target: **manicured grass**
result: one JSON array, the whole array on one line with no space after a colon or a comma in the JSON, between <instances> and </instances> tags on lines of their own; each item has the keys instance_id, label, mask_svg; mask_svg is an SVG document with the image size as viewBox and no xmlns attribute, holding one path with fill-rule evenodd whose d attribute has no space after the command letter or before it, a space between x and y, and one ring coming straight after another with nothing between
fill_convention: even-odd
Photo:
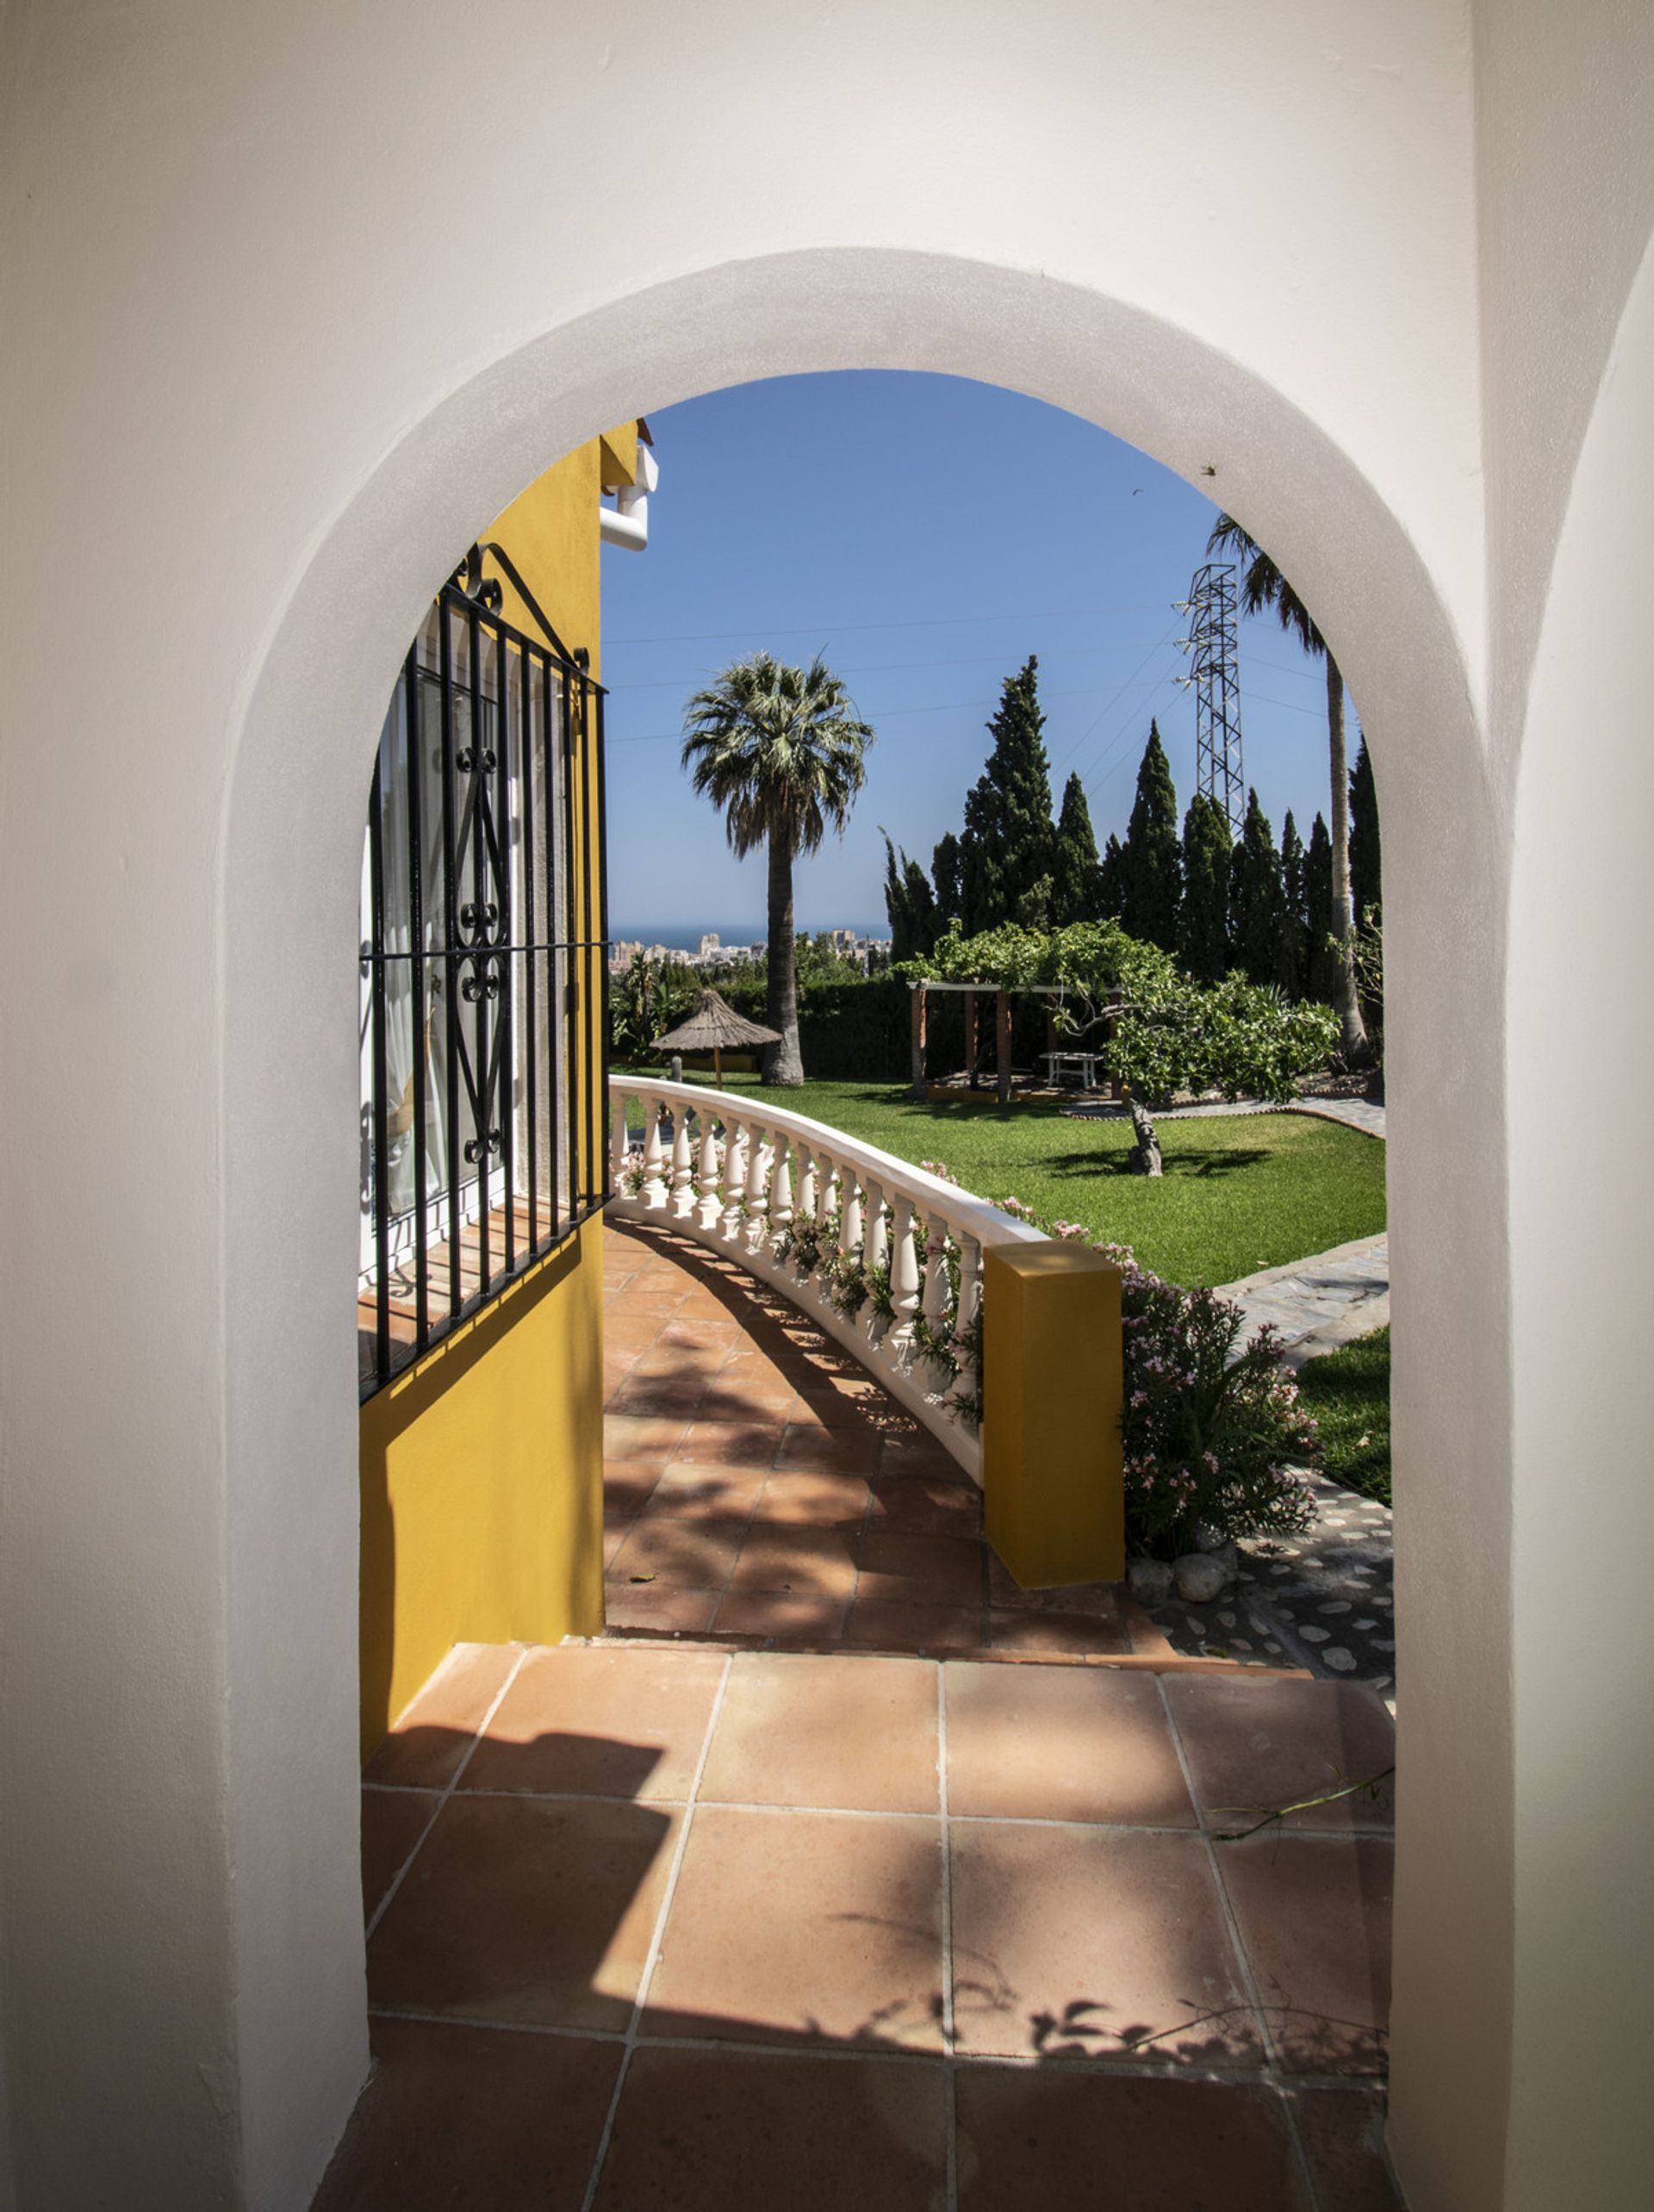
<instances>
[{"instance_id":1,"label":"manicured grass","mask_svg":"<svg viewBox=\"0 0 1654 2212\"><path fill-rule=\"evenodd\" d=\"M1390 1329L1386 1327L1330 1353L1307 1362L1298 1377L1302 1404L1319 1425L1325 1456L1325 1472L1345 1486L1389 1505L1391 1500L1390 1380Z\"/></svg>"},{"instance_id":2,"label":"manicured grass","mask_svg":"<svg viewBox=\"0 0 1654 2212\"><path fill-rule=\"evenodd\" d=\"M1029 1102L1001 1109L995 1100L915 1103L899 1085L822 1081L765 1097L914 1163L940 1159L973 1194L996 1202L1012 1196L1044 1217L1068 1219L1135 1249L1142 1265L1188 1286L1219 1284L1383 1230L1385 1225L1384 1146L1371 1137L1318 1118L1284 1114L1165 1122L1158 1125L1166 1171L1159 1180L1133 1176L1125 1164L1134 1140L1129 1121L1091 1122L1066 1118L1055 1107ZM757 1078L726 1075L726 1090L758 1092Z\"/></svg>"}]
</instances>

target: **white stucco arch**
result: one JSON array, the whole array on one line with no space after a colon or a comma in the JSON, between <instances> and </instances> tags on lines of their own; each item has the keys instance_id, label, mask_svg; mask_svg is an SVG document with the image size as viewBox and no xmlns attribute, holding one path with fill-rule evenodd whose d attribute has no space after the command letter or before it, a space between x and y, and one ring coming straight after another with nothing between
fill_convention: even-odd
<instances>
[{"instance_id":1,"label":"white stucco arch","mask_svg":"<svg viewBox=\"0 0 1654 2212\"><path fill-rule=\"evenodd\" d=\"M328 1988L339 2065L345 2064L361 2003L353 1882L354 1343L349 1316L314 1296L312 1285L348 1277L354 1231L354 973L338 949L353 941L361 799L387 693L420 608L477 525L550 460L612 420L755 376L846 366L933 368L1015 387L1097 421L1230 501L1288 566L1333 640L1384 761L1393 1108L1402 1134L1392 1202L1400 1311L1396 1384L1414 1465L1450 1455L1464 1475L1451 1498L1402 1492L1405 1522L1428 1522L1400 1594L1412 1656L1452 1616L1432 1587L1439 1556L1497 1516L1498 1345L1464 1340L1501 1310L1503 1191L1491 1147L1477 1176L1454 1140L1455 1084L1423 1079L1448 1039L1464 1094L1487 1094L1496 1055L1499 944L1487 935L1482 960L1444 966L1426 949L1463 925L1465 855L1483 855L1482 892L1494 912L1496 840L1468 677L1451 624L1408 536L1346 454L1267 384L1172 323L1075 287L960 258L838 249L718 265L634 295L538 337L469 379L402 438L333 521L296 583L251 691L228 792L223 880L232 1712L292 1747L303 1785L233 1756L244 2039L260 2033L291 2073L292 1896L310 1898L307 2006ZM1415 2018L1422 2034L1437 2007L1431 1981L1452 1949L1464 1971L1497 1849L1480 1837L1473 1895L1438 1896L1452 1871L1424 1782L1406 1799L1415 1897L1431 1927ZM1464 1262L1432 1266L1443 1246L1409 1227L1454 1220L1453 1250L1488 1256L1476 1301L1464 1300ZM1487 1379L1475 1426L1437 1388L1444 1374L1478 1364ZM1483 1745L1498 1739L1496 1662L1474 1695ZM1439 1717L1440 1755L1460 1765L1471 1756L1448 1712ZM296 1189L285 1155L300 1130L316 1171ZM1463 1706L1472 1653L1443 1649ZM319 1149L332 1128L345 1132L326 1170ZM293 1370L338 1384L292 1391Z\"/></svg>"},{"instance_id":2,"label":"white stucco arch","mask_svg":"<svg viewBox=\"0 0 1654 2212\"><path fill-rule=\"evenodd\" d=\"M1648 992L1632 800L1605 842L1569 786L1575 757L1634 795L1650 755L1637 638L1653 581L1628 517L1647 513L1648 281L1623 313L1654 209L1654 20L1644 0L1340 0L1035 1L687 9L655 0L499 6L475 26L440 0L287 0L279 9L13 0L0 15L3 707L0 1351L0 2000L20 2204L301 2205L363 2065L360 1931L342 1843L351 1817L349 1360L326 1302L351 1264L352 1187L324 1131L350 1086L351 885L366 753L412 618L476 525L558 450L626 412L781 368L904 361L1005 382L1085 413L1209 487L1268 543L1313 601L1373 731L1386 817L1401 1588L1407 1667L1394 2136L1416 2212L1640 2204L1651 2103L1622 1994L1653 1973L1637 1855L1654 1817L1624 1772L1635 1700L1576 1718L1565 1691L1646 1662L1635 1607L1605 1613L1586 1569L1550 1573L1576 1497L1602 1498L1639 1556L1647 1163L1558 1153L1558 1088Z\"/></svg>"}]
</instances>

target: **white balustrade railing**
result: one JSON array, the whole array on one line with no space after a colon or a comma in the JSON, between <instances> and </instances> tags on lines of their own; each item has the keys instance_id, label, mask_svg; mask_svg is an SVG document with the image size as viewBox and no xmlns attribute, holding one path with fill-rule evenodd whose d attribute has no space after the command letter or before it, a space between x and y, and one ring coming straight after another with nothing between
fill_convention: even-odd
<instances>
[{"instance_id":1,"label":"white balustrade railing","mask_svg":"<svg viewBox=\"0 0 1654 2212\"><path fill-rule=\"evenodd\" d=\"M979 1480L980 1451L977 1432L984 1246L1044 1240L1041 1232L933 1175L761 1097L743 1097L653 1078L617 1074L610 1078L612 1209L619 1216L654 1220L724 1253L778 1289L849 1350Z\"/></svg>"}]
</instances>

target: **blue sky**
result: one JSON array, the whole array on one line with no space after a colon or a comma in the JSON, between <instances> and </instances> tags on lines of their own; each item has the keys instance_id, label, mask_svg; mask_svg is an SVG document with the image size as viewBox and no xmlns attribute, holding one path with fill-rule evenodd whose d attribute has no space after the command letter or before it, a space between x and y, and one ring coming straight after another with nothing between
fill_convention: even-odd
<instances>
[{"instance_id":1,"label":"blue sky","mask_svg":"<svg viewBox=\"0 0 1654 2212\"><path fill-rule=\"evenodd\" d=\"M693 796L678 764L681 713L687 694L754 648L799 662L820 649L878 733L849 833L799 867L795 889L799 927L883 924L881 825L927 865L937 838L960 825L965 791L980 773L1002 679L1036 653L1055 801L1071 768L1080 772L1098 838L1124 830L1151 713L1166 743L1182 809L1195 790L1194 698L1178 687L1183 599L1217 510L1185 482L1093 426L1026 397L956 379L899 372L852 372L774 380L708 395L650 418L662 475L646 552L603 551L603 674L610 687L612 926L618 935L692 928L762 935L764 863L733 860L714 810ZM1323 676L1268 617L1240 622L1240 674L1247 774L1277 830L1290 806L1303 832L1328 803Z\"/></svg>"}]
</instances>

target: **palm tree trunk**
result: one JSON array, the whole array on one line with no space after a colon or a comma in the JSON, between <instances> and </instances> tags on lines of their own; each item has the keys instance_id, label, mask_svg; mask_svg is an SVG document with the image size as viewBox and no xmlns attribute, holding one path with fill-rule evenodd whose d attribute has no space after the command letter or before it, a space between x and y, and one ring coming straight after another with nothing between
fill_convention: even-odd
<instances>
[{"instance_id":1,"label":"palm tree trunk","mask_svg":"<svg viewBox=\"0 0 1654 2212\"><path fill-rule=\"evenodd\" d=\"M793 853L787 840L772 830L768 838L767 986L767 1023L780 1033L780 1041L763 1049L762 1082L769 1086L798 1086L804 1079L799 1029L793 912Z\"/></svg>"},{"instance_id":2,"label":"palm tree trunk","mask_svg":"<svg viewBox=\"0 0 1654 2212\"><path fill-rule=\"evenodd\" d=\"M1325 655L1331 785L1331 826L1334 923L1340 947L1339 970L1334 1003L1340 1019L1343 1054L1352 1065L1363 1065L1370 1053L1354 979L1349 856L1349 788L1342 677L1330 649Z\"/></svg>"}]
</instances>

